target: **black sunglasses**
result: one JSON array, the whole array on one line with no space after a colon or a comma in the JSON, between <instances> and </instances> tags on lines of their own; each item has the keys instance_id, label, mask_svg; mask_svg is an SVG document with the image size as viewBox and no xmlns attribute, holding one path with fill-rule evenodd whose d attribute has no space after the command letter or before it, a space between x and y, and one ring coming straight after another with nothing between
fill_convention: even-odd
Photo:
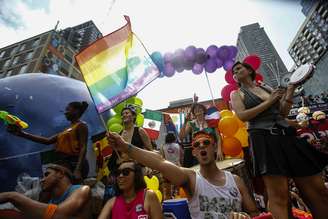
<instances>
[{"instance_id":1,"label":"black sunglasses","mask_svg":"<svg viewBox=\"0 0 328 219\"><path fill-rule=\"evenodd\" d=\"M200 141L198 141L194 143L193 142L193 146L192 144L193 148L196 148L200 147L201 144L205 146L209 146L211 143L211 141L207 139L206 140Z\"/></svg>"},{"instance_id":2,"label":"black sunglasses","mask_svg":"<svg viewBox=\"0 0 328 219\"><path fill-rule=\"evenodd\" d=\"M124 168L122 169L117 169L114 173L115 176L118 177L122 174L123 176L127 176L131 173L129 172L134 172L135 170L131 168Z\"/></svg>"}]
</instances>

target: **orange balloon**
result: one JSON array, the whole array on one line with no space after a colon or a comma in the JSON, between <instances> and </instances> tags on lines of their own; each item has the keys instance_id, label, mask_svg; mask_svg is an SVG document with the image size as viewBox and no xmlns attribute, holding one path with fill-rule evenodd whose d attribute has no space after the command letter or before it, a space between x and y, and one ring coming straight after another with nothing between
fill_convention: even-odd
<instances>
[{"instance_id":1,"label":"orange balloon","mask_svg":"<svg viewBox=\"0 0 328 219\"><path fill-rule=\"evenodd\" d=\"M239 155L242 151L242 147L240 141L234 137L227 137L223 139L222 148L224 154L227 155L234 157L235 156Z\"/></svg>"},{"instance_id":2,"label":"orange balloon","mask_svg":"<svg viewBox=\"0 0 328 219\"><path fill-rule=\"evenodd\" d=\"M246 129L247 128L239 128L235 135L233 136L239 140L242 146L243 147L247 147L249 146L248 137L248 133Z\"/></svg>"},{"instance_id":3,"label":"orange balloon","mask_svg":"<svg viewBox=\"0 0 328 219\"><path fill-rule=\"evenodd\" d=\"M244 152L242 150L241 153L237 156L235 157L238 158L243 159L244 157Z\"/></svg>"},{"instance_id":4,"label":"orange balloon","mask_svg":"<svg viewBox=\"0 0 328 219\"><path fill-rule=\"evenodd\" d=\"M185 191L181 186L179 189L179 197L182 198L187 198L187 196Z\"/></svg>"},{"instance_id":5,"label":"orange balloon","mask_svg":"<svg viewBox=\"0 0 328 219\"><path fill-rule=\"evenodd\" d=\"M223 118L229 116L233 116L233 112L229 110L223 110L219 112L221 113L220 114L221 118Z\"/></svg>"},{"instance_id":6,"label":"orange balloon","mask_svg":"<svg viewBox=\"0 0 328 219\"><path fill-rule=\"evenodd\" d=\"M219 129L221 133L225 136L230 137L234 136L235 134L238 130L239 129L238 122L235 117L229 116L227 116L223 118L219 121Z\"/></svg>"},{"instance_id":7,"label":"orange balloon","mask_svg":"<svg viewBox=\"0 0 328 219\"><path fill-rule=\"evenodd\" d=\"M238 123L239 128L243 128L247 126L246 125L243 121L240 120L238 116L234 113L233 112L233 117L236 118L236 119Z\"/></svg>"}]
</instances>

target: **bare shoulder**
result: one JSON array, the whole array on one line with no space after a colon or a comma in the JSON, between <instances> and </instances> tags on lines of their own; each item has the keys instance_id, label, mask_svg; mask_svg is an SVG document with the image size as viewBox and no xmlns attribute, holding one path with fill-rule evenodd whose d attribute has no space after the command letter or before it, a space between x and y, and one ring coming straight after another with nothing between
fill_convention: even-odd
<instances>
[{"instance_id":1,"label":"bare shoulder","mask_svg":"<svg viewBox=\"0 0 328 219\"><path fill-rule=\"evenodd\" d=\"M146 190L145 198L150 201L152 201L150 202L154 201L158 200L156 193L152 190Z\"/></svg>"},{"instance_id":2,"label":"bare shoulder","mask_svg":"<svg viewBox=\"0 0 328 219\"><path fill-rule=\"evenodd\" d=\"M244 96L244 94L241 90L240 92L240 89L238 89L231 92L231 99L236 99L237 98L243 100Z\"/></svg>"},{"instance_id":3,"label":"bare shoulder","mask_svg":"<svg viewBox=\"0 0 328 219\"><path fill-rule=\"evenodd\" d=\"M141 127L138 128L139 134L141 134L145 135L146 133L146 131Z\"/></svg>"},{"instance_id":4,"label":"bare shoulder","mask_svg":"<svg viewBox=\"0 0 328 219\"><path fill-rule=\"evenodd\" d=\"M77 128L83 130L88 130L88 126L86 122L82 121L78 123Z\"/></svg>"},{"instance_id":5,"label":"bare shoulder","mask_svg":"<svg viewBox=\"0 0 328 219\"><path fill-rule=\"evenodd\" d=\"M240 190L244 190L246 186L244 180L240 177L238 175L232 174L235 182L237 186L239 189Z\"/></svg>"},{"instance_id":6,"label":"bare shoulder","mask_svg":"<svg viewBox=\"0 0 328 219\"><path fill-rule=\"evenodd\" d=\"M78 189L73 192L75 193L73 193L75 197L80 199L83 200L88 200L91 196L91 188L89 186L85 185L82 186Z\"/></svg>"}]
</instances>

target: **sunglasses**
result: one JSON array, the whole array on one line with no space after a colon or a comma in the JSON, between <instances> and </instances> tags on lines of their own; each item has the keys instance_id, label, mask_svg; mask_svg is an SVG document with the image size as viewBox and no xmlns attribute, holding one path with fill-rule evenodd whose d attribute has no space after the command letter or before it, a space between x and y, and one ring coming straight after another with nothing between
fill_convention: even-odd
<instances>
[{"instance_id":1,"label":"sunglasses","mask_svg":"<svg viewBox=\"0 0 328 219\"><path fill-rule=\"evenodd\" d=\"M117 177L121 176L121 173L123 176L127 176L131 173L129 172L134 172L135 170L131 168L122 168L124 169L119 169L114 172L114 175Z\"/></svg>"},{"instance_id":2,"label":"sunglasses","mask_svg":"<svg viewBox=\"0 0 328 219\"><path fill-rule=\"evenodd\" d=\"M207 147L208 146L211 144L211 141L207 139L202 141L197 141L193 143L192 147L195 148L199 148L201 144Z\"/></svg>"}]
</instances>

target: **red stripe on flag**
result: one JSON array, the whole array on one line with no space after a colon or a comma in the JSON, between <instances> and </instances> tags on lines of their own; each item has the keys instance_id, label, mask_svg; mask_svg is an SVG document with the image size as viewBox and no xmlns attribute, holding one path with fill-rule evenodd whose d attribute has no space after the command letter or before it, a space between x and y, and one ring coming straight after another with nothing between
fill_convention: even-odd
<instances>
[{"instance_id":1,"label":"red stripe on flag","mask_svg":"<svg viewBox=\"0 0 328 219\"><path fill-rule=\"evenodd\" d=\"M149 137L151 140L155 140L159 137L159 133L161 132L153 130L145 128L144 129L147 133Z\"/></svg>"}]
</instances>

